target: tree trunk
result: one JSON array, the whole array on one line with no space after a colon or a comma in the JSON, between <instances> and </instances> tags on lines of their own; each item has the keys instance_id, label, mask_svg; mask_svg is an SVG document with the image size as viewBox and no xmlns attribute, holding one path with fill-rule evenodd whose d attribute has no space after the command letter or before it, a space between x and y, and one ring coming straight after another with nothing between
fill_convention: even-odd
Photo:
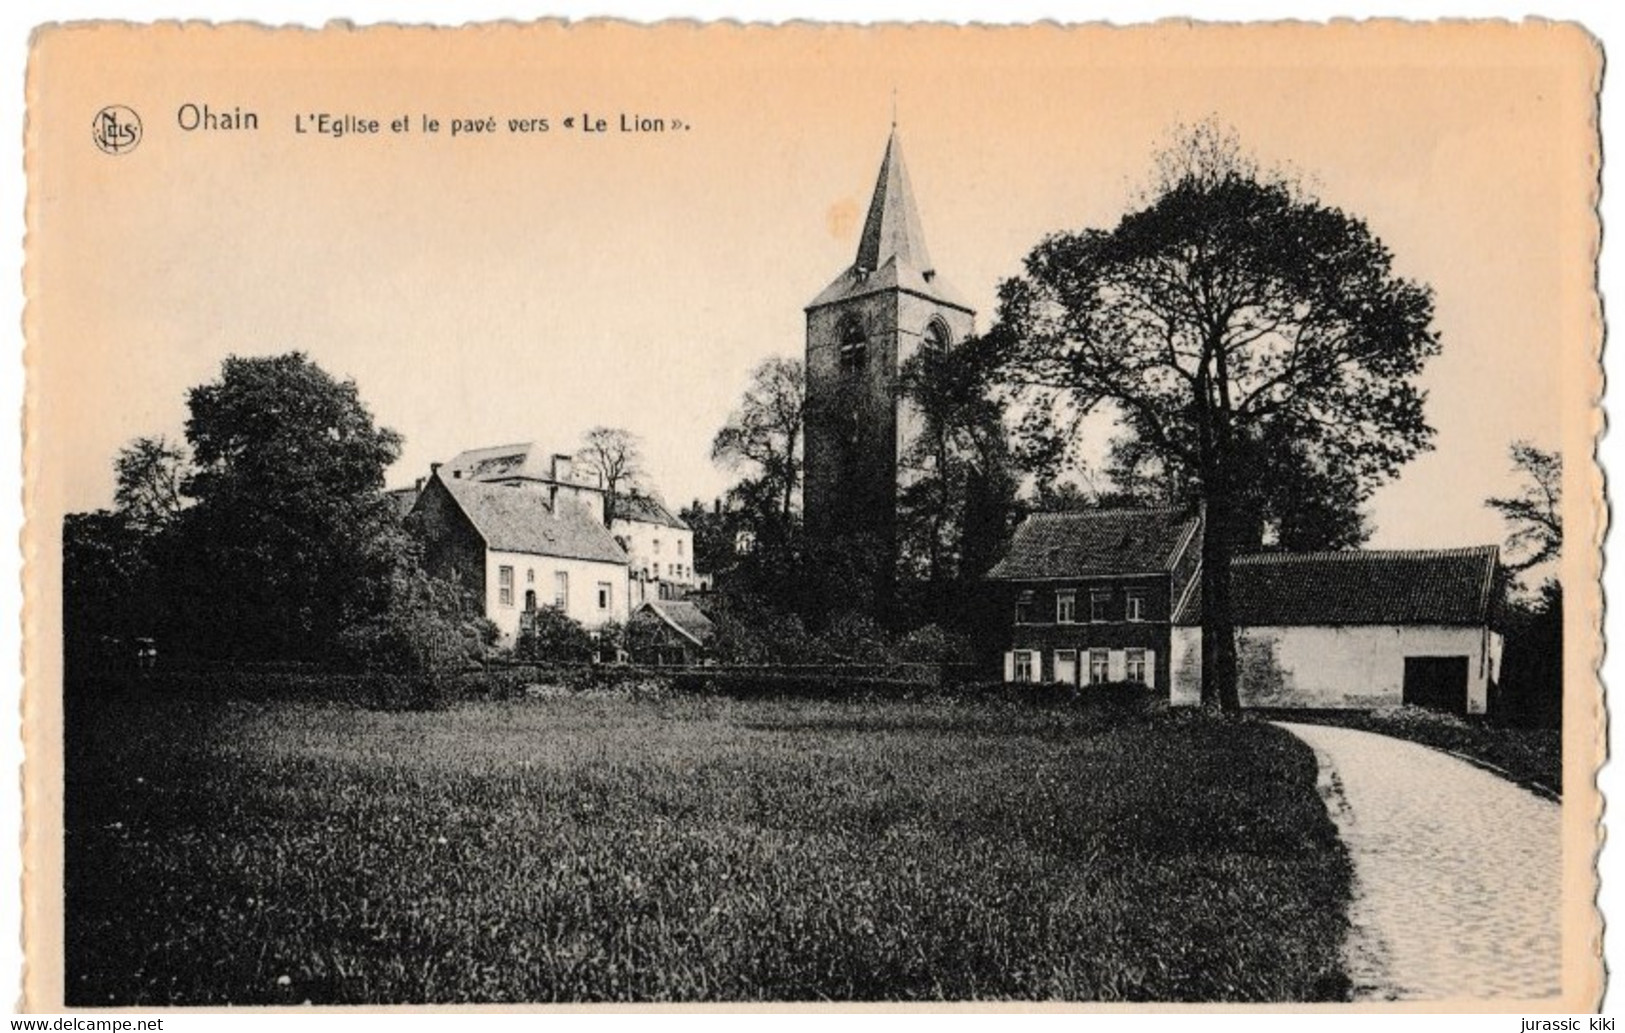
<instances>
[{"instance_id":1,"label":"tree trunk","mask_svg":"<svg viewBox=\"0 0 1625 1033\"><path fill-rule=\"evenodd\" d=\"M1239 712L1237 652L1232 614L1229 571L1233 547L1233 505L1225 485L1215 483L1207 495L1202 533L1202 702L1205 708Z\"/></svg>"}]
</instances>

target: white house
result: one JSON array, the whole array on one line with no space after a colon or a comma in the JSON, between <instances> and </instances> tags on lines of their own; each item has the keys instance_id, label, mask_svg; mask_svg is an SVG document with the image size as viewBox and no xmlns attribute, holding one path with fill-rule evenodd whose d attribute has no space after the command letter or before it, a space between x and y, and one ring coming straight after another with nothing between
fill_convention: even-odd
<instances>
[{"instance_id":1,"label":"white house","mask_svg":"<svg viewBox=\"0 0 1625 1033\"><path fill-rule=\"evenodd\" d=\"M618 498L611 532L627 552L631 582L630 590L634 607L646 601L680 598L697 583L693 552L693 531L682 519L674 515L656 498L646 495Z\"/></svg>"},{"instance_id":2,"label":"white house","mask_svg":"<svg viewBox=\"0 0 1625 1033\"><path fill-rule=\"evenodd\" d=\"M633 608L647 600L679 598L699 582L694 566L692 530L652 495L618 496L610 532L627 554L628 595ZM607 490L595 473L578 468L570 455L550 453L531 442L467 449L444 464L440 471L447 482L475 482L516 487L544 495L550 504L578 503L602 523L606 505Z\"/></svg>"},{"instance_id":3,"label":"white house","mask_svg":"<svg viewBox=\"0 0 1625 1033\"><path fill-rule=\"evenodd\" d=\"M1230 584L1238 650L1239 690L1243 706L1295 708L1374 708L1407 703L1464 714L1484 714L1499 676L1503 640L1490 626L1498 552L1493 546L1443 550L1371 551L1245 555L1232 560ZM1171 703L1193 706L1200 702L1201 641L1201 577L1194 576L1175 610L1171 647Z\"/></svg>"},{"instance_id":4,"label":"white house","mask_svg":"<svg viewBox=\"0 0 1625 1033\"><path fill-rule=\"evenodd\" d=\"M445 477L437 469L417 497L411 513L425 541L425 563L432 574L454 578L482 606L484 615L497 624L502 644L511 645L518 638L522 613L552 606L591 629L630 617L626 555L587 503L562 493L554 495L522 486Z\"/></svg>"}]
</instances>

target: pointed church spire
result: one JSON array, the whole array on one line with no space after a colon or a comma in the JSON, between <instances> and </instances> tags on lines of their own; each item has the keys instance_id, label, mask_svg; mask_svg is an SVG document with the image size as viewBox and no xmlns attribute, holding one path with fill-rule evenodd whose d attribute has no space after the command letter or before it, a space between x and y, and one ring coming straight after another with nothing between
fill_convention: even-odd
<instances>
[{"instance_id":1,"label":"pointed church spire","mask_svg":"<svg viewBox=\"0 0 1625 1033\"><path fill-rule=\"evenodd\" d=\"M929 275L932 269L894 121L861 238L855 265L861 270L873 272L895 257L899 265Z\"/></svg>"}]
</instances>

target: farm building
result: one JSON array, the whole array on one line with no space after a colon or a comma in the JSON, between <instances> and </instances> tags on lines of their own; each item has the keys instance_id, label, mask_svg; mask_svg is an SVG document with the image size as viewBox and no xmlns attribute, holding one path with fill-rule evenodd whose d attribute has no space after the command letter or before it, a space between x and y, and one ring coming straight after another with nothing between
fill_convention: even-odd
<instances>
[{"instance_id":1,"label":"farm building","mask_svg":"<svg viewBox=\"0 0 1625 1033\"><path fill-rule=\"evenodd\" d=\"M1243 706L1367 709L1407 703L1465 714L1485 713L1498 676L1503 642L1491 623L1498 550L1488 546L1446 550L1250 554L1234 558L1230 577ZM1168 690L1173 705L1193 705L1201 700L1201 522L1177 509L1125 509L1033 514L1018 528L1008 554L987 576L1011 625L1003 652L1004 681L1084 685L1128 681Z\"/></svg>"},{"instance_id":2,"label":"farm building","mask_svg":"<svg viewBox=\"0 0 1625 1033\"><path fill-rule=\"evenodd\" d=\"M1407 703L1462 714L1485 714L1499 671L1503 640L1491 627L1498 549L1486 546L1445 550L1327 552L1311 554L1261 554L1236 557L1231 566L1232 611L1237 633L1239 689L1243 706L1367 709ZM1175 614L1172 635L1172 704L1194 705L1200 701L1201 637L1200 579L1193 579Z\"/></svg>"},{"instance_id":3,"label":"farm building","mask_svg":"<svg viewBox=\"0 0 1625 1033\"><path fill-rule=\"evenodd\" d=\"M1172 614L1200 560L1199 521L1185 511L1165 508L1109 510L1033 514L1018 527L1008 553L987 575L1012 625L1003 661L1006 682L1059 682L1072 685L1133 681L1164 689L1170 684L1170 631Z\"/></svg>"},{"instance_id":4,"label":"farm building","mask_svg":"<svg viewBox=\"0 0 1625 1033\"><path fill-rule=\"evenodd\" d=\"M431 574L455 579L498 627L502 644L511 645L517 639L524 615L546 605L557 609L591 629L628 617L627 555L594 513L575 500L517 486L443 477L436 469L418 495L411 514L425 542L425 563Z\"/></svg>"},{"instance_id":5,"label":"farm building","mask_svg":"<svg viewBox=\"0 0 1625 1033\"><path fill-rule=\"evenodd\" d=\"M702 662L715 635L715 625L694 602L684 600L649 600L636 608L630 622L632 633L631 659L636 663L660 665L690 665Z\"/></svg>"}]
</instances>

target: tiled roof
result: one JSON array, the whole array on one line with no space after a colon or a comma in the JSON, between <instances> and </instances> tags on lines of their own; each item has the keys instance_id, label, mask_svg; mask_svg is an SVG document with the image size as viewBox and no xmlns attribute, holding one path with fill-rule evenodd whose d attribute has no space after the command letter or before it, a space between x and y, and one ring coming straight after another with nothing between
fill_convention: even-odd
<instances>
[{"instance_id":1,"label":"tiled roof","mask_svg":"<svg viewBox=\"0 0 1625 1033\"><path fill-rule=\"evenodd\" d=\"M1031 515L1017 528L1008 554L988 574L989 579L1024 580L1161 572L1170 570L1180 547L1192 533L1197 520L1183 511L1171 508L1040 513Z\"/></svg>"},{"instance_id":2,"label":"tiled roof","mask_svg":"<svg viewBox=\"0 0 1625 1033\"><path fill-rule=\"evenodd\" d=\"M1475 625L1487 623L1498 552L1496 545L1443 550L1354 551L1301 554L1254 554L1233 558L1231 569L1232 615L1236 626L1313 626L1407 624ZM1199 579L1174 619L1179 624L1200 624L1202 602Z\"/></svg>"},{"instance_id":3,"label":"tiled roof","mask_svg":"<svg viewBox=\"0 0 1625 1033\"><path fill-rule=\"evenodd\" d=\"M688 525L681 519L670 512L659 499L649 495L639 495L633 496L617 495L616 500L617 519L623 518L644 523L656 524L683 530L688 529Z\"/></svg>"},{"instance_id":4,"label":"tiled roof","mask_svg":"<svg viewBox=\"0 0 1625 1033\"><path fill-rule=\"evenodd\" d=\"M634 619L650 619L644 615L649 615L665 623L699 646L704 646L715 635L715 625L694 603L684 600L651 600L644 603L634 615Z\"/></svg>"},{"instance_id":5,"label":"tiled roof","mask_svg":"<svg viewBox=\"0 0 1625 1033\"><path fill-rule=\"evenodd\" d=\"M466 514L491 550L597 561L625 565L628 557L601 522L593 519L583 506L561 505L557 514L549 506L546 494L525 488L440 478L440 482Z\"/></svg>"}]
</instances>

